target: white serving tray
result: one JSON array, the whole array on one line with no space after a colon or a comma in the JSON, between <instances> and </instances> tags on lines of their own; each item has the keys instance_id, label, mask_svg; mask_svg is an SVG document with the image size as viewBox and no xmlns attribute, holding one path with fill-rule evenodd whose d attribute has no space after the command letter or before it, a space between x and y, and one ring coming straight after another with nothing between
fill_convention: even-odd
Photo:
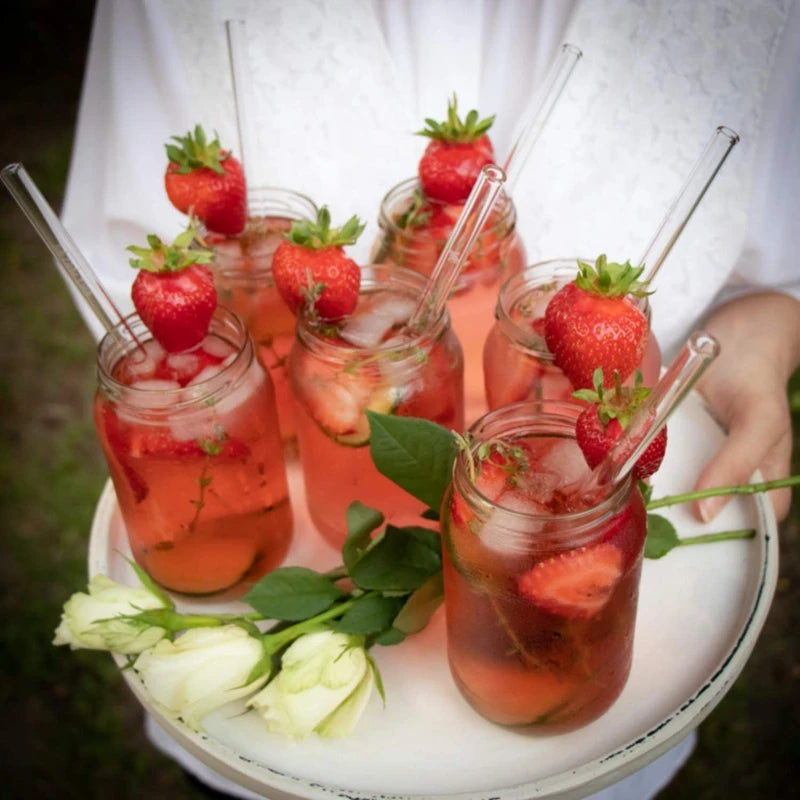
<instances>
[{"instance_id":1,"label":"white serving tray","mask_svg":"<svg viewBox=\"0 0 800 800\"><path fill-rule=\"evenodd\" d=\"M621 696L606 714L581 730L559 735L530 734L498 727L482 719L464 701L449 678L445 648L443 613L440 609L426 630L395 647L373 649L383 676L387 696L385 708L376 693L353 734L348 739L290 741L267 732L256 715L235 703L206 717L204 735L160 715L132 670L123 672L136 697L174 739L205 764L244 787L276 800L345 798L351 800L525 800L529 798L580 798L624 777L668 750L706 717L728 691L749 657L765 620L775 588L778 563L776 522L766 495L735 497L710 527L696 523L686 506L664 510L684 537L712 530L755 527L757 538L677 548L662 559L644 561L631 676ZM689 490L707 456L714 451L724 436L693 394L670 421L668 455L654 482L654 498ZM112 485L107 483L95 511L89 551L89 570L136 586L136 576L123 556L131 556ZM290 486L295 514L295 540L286 562L324 570L340 562L339 554L324 542L310 523L298 464L290 464ZM222 597L198 601L175 596L181 611L234 610L237 604Z\"/></svg>"}]
</instances>

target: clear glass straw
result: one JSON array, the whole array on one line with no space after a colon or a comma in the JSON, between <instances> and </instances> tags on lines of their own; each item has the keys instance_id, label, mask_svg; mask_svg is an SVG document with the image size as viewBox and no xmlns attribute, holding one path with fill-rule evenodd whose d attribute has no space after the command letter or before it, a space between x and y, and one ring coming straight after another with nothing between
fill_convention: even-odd
<instances>
[{"instance_id":1,"label":"clear glass straw","mask_svg":"<svg viewBox=\"0 0 800 800\"><path fill-rule=\"evenodd\" d=\"M531 152L582 54L579 48L566 42L561 47L557 56L550 66L543 82L536 90L525 112L520 131L505 161L504 168L507 178L507 192L511 193L529 157Z\"/></svg>"},{"instance_id":2,"label":"clear glass straw","mask_svg":"<svg viewBox=\"0 0 800 800\"><path fill-rule=\"evenodd\" d=\"M252 76L246 52L246 23L242 20L226 20L225 24L226 30L237 123L240 157L245 175L249 178L248 185L256 178L252 175L256 164L256 143L250 110L252 101Z\"/></svg>"},{"instance_id":3,"label":"clear glass straw","mask_svg":"<svg viewBox=\"0 0 800 800\"><path fill-rule=\"evenodd\" d=\"M424 327L429 320L436 319L443 311L455 282L502 189L506 179L504 171L498 166L491 164L484 167L470 194L450 236L447 241L415 310L408 322L407 327L411 329Z\"/></svg>"},{"instance_id":4,"label":"clear glass straw","mask_svg":"<svg viewBox=\"0 0 800 800\"><path fill-rule=\"evenodd\" d=\"M106 331L117 338L121 343L125 343L117 326L120 322L127 327L124 317L98 279L92 268L37 187L21 163L13 163L3 167L0 177L63 271L76 287ZM139 343L133 335L133 340Z\"/></svg>"},{"instance_id":5,"label":"clear glass straw","mask_svg":"<svg viewBox=\"0 0 800 800\"><path fill-rule=\"evenodd\" d=\"M725 126L720 126L716 129L662 221L653 238L638 262L638 266L645 266L644 283L650 283L667 257L732 149L739 141L738 133Z\"/></svg>"},{"instance_id":6,"label":"clear glass straw","mask_svg":"<svg viewBox=\"0 0 800 800\"><path fill-rule=\"evenodd\" d=\"M679 405L720 350L717 340L707 332L697 331L691 335L682 349L650 393L625 430L603 460L575 489L582 497L591 496L594 492L619 482L632 470L636 462L655 438L670 416ZM632 441L638 443L631 452Z\"/></svg>"}]
</instances>

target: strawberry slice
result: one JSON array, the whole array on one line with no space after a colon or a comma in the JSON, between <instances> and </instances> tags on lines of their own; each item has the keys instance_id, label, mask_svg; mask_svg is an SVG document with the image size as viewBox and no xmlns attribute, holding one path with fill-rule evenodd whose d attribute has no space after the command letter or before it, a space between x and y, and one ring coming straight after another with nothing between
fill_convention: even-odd
<instances>
[{"instance_id":1,"label":"strawberry slice","mask_svg":"<svg viewBox=\"0 0 800 800\"><path fill-rule=\"evenodd\" d=\"M622 576L623 555L620 549L606 541L597 544L562 553L539 563L518 578L518 590L521 595L548 612L572 619L589 619L596 615L607 603Z\"/></svg>"}]
</instances>

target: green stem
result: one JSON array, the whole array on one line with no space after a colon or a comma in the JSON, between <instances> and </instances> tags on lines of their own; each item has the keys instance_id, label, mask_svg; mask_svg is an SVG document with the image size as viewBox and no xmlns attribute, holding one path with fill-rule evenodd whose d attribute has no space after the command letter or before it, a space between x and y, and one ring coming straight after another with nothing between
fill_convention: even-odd
<instances>
[{"instance_id":1,"label":"green stem","mask_svg":"<svg viewBox=\"0 0 800 800\"><path fill-rule=\"evenodd\" d=\"M680 539L678 541L678 546L699 544L738 539L750 539L755 537L756 533L755 529L740 529L706 534Z\"/></svg>"},{"instance_id":2,"label":"green stem","mask_svg":"<svg viewBox=\"0 0 800 800\"><path fill-rule=\"evenodd\" d=\"M718 487L667 496L648 502L646 509L650 510L714 496L742 494L754 494L781 488L785 488L800 485L800 474L784 478L757 483L723 487Z\"/></svg>"},{"instance_id":3,"label":"green stem","mask_svg":"<svg viewBox=\"0 0 800 800\"><path fill-rule=\"evenodd\" d=\"M346 601L335 605L315 616L302 621L274 633L264 635L263 640L265 648L270 654L278 651L285 645L305 633L312 631L324 622L342 616L355 602L357 598L351 598ZM362 595L368 597L377 595L380 593L376 591Z\"/></svg>"}]
</instances>

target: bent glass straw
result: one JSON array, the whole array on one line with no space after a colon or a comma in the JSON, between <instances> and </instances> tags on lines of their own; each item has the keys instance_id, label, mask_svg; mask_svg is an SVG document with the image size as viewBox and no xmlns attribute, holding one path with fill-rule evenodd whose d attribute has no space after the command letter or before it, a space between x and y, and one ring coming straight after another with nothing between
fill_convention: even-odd
<instances>
[{"instance_id":1,"label":"bent glass straw","mask_svg":"<svg viewBox=\"0 0 800 800\"><path fill-rule=\"evenodd\" d=\"M669 417L680 404L707 367L719 353L720 348L716 338L704 331L697 331L690 336L682 349L634 415L630 423L598 466L576 485L576 492L585 497L620 482L630 473L637 461L661 430Z\"/></svg>"},{"instance_id":2,"label":"bent glass straw","mask_svg":"<svg viewBox=\"0 0 800 800\"><path fill-rule=\"evenodd\" d=\"M694 166L637 265L645 267L646 272L642 280L646 285L651 282L665 260L732 149L739 141L738 133L725 126L719 126L715 130L700 157Z\"/></svg>"},{"instance_id":3,"label":"bent glass straw","mask_svg":"<svg viewBox=\"0 0 800 800\"><path fill-rule=\"evenodd\" d=\"M484 166L451 233L437 262L431 276L407 325L409 329L417 329L425 327L429 321L437 319L444 309L454 284L466 259L478 235L482 229L502 189L506 179L504 171L498 166L491 164Z\"/></svg>"},{"instance_id":4,"label":"bent glass straw","mask_svg":"<svg viewBox=\"0 0 800 800\"><path fill-rule=\"evenodd\" d=\"M76 287L106 331L116 338L119 344L126 344L117 325L122 322L135 342L139 344L116 305L100 282L92 268L37 187L21 163L13 163L3 167L0 177L17 203L54 257L62 270Z\"/></svg>"},{"instance_id":5,"label":"bent glass straw","mask_svg":"<svg viewBox=\"0 0 800 800\"><path fill-rule=\"evenodd\" d=\"M254 171L256 162L256 145L250 113L252 93L252 77L246 53L246 23L242 20L226 20L225 24L226 30L231 71L239 143L240 157L245 175Z\"/></svg>"},{"instance_id":6,"label":"bent glass straw","mask_svg":"<svg viewBox=\"0 0 800 800\"><path fill-rule=\"evenodd\" d=\"M572 44L564 43L555 60L551 63L543 82L536 90L525 112L521 129L504 163L504 168L507 178L507 192L511 193L530 155L531 151L563 91L578 61L582 56L582 51Z\"/></svg>"}]
</instances>

